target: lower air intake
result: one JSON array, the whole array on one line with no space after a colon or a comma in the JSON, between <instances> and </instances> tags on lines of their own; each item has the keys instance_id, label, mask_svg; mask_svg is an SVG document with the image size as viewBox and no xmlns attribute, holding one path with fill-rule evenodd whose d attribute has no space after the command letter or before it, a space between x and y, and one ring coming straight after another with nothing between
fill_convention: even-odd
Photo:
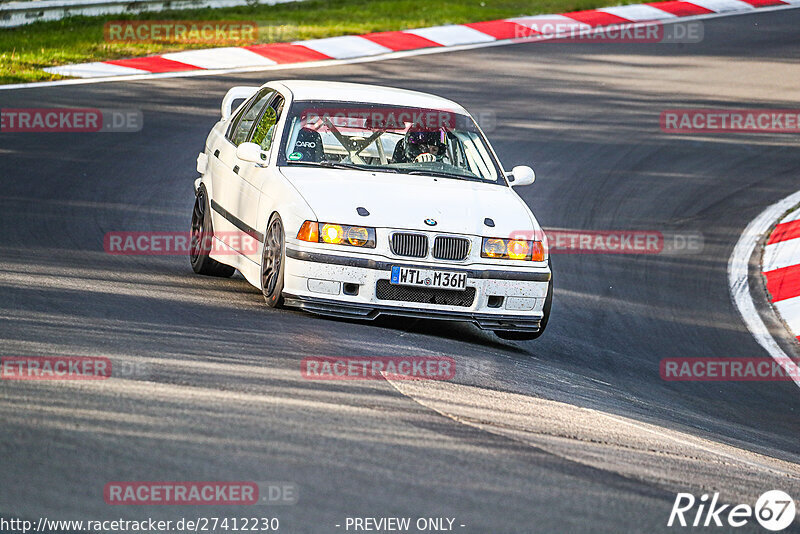
<instances>
[{"instance_id":1,"label":"lower air intake","mask_svg":"<svg viewBox=\"0 0 800 534\"><path fill-rule=\"evenodd\" d=\"M468 287L463 291L434 288L412 287L391 284L388 280L379 280L376 285L376 297L381 300L388 300L463 307L471 307L475 298L475 287Z\"/></svg>"}]
</instances>

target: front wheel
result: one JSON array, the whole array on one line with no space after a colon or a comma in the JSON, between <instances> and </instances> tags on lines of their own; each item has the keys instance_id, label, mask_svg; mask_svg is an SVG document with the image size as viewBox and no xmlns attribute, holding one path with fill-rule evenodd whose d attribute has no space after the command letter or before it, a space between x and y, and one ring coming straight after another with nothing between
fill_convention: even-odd
<instances>
[{"instance_id":1,"label":"front wheel","mask_svg":"<svg viewBox=\"0 0 800 534\"><path fill-rule=\"evenodd\" d=\"M540 337L544 332L548 322L552 307L553 293L553 282L552 277L549 284L543 309L543 318L540 324L540 329L536 332L510 331L504 330L496 330L495 333L499 338L506 340L521 341L534 340Z\"/></svg>"},{"instance_id":2,"label":"front wheel","mask_svg":"<svg viewBox=\"0 0 800 534\"><path fill-rule=\"evenodd\" d=\"M209 276L230 277L235 273L235 268L216 261L208 256L213 244L214 235L209 210L209 204L205 188L202 184L197 193L191 221L191 231L190 260L194 272Z\"/></svg>"},{"instance_id":3,"label":"front wheel","mask_svg":"<svg viewBox=\"0 0 800 534\"><path fill-rule=\"evenodd\" d=\"M282 293L284 285L285 253L284 232L281 218L276 212L271 218L265 234L263 247L261 272L262 292L268 305L273 308L280 307L283 302Z\"/></svg>"}]
</instances>

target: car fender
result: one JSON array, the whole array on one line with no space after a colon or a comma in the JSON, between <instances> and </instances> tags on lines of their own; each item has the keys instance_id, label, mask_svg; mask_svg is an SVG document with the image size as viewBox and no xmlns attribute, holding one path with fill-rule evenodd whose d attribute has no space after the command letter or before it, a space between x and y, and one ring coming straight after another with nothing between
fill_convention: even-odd
<instances>
[{"instance_id":1,"label":"car fender","mask_svg":"<svg viewBox=\"0 0 800 534\"><path fill-rule=\"evenodd\" d=\"M258 220L258 230L264 232L273 213L278 212L283 220L287 240L294 240L302 223L307 220L317 220L317 215L307 201L287 178L282 174L278 168L265 169L266 173L259 201Z\"/></svg>"}]
</instances>

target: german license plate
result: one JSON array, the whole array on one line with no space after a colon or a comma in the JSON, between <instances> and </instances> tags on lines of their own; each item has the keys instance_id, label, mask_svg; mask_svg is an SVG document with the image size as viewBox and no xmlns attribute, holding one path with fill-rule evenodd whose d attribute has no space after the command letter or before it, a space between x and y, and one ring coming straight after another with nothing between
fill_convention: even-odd
<instances>
[{"instance_id":1,"label":"german license plate","mask_svg":"<svg viewBox=\"0 0 800 534\"><path fill-rule=\"evenodd\" d=\"M397 285L438 288L456 290L466 290L467 273L459 272L453 272L393 266L392 269L390 283Z\"/></svg>"}]
</instances>

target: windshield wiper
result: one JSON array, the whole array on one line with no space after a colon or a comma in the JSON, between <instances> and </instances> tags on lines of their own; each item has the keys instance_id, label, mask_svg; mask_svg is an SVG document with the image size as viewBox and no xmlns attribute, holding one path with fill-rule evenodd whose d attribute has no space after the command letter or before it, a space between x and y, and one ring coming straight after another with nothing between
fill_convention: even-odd
<instances>
[{"instance_id":1,"label":"windshield wiper","mask_svg":"<svg viewBox=\"0 0 800 534\"><path fill-rule=\"evenodd\" d=\"M375 167L370 167L370 169L368 170L383 172L388 172L397 173L402 172L398 169L390 167L374 166Z\"/></svg>"},{"instance_id":2,"label":"windshield wiper","mask_svg":"<svg viewBox=\"0 0 800 534\"><path fill-rule=\"evenodd\" d=\"M405 173L405 174L416 175L429 175L442 177L449 178L461 179L475 181L484 182L485 180L477 177L473 177L459 174L449 173L442 171L413 170Z\"/></svg>"},{"instance_id":3,"label":"windshield wiper","mask_svg":"<svg viewBox=\"0 0 800 534\"><path fill-rule=\"evenodd\" d=\"M338 162L328 161L321 161L318 166L333 168L358 169L356 170L370 170L360 165L350 163Z\"/></svg>"},{"instance_id":4,"label":"windshield wiper","mask_svg":"<svg viewBox=\"0 0 800 534\"><path fill-rule=\"evenodd\" d=\"M350 163L338 162L324 161L319 164L325 167L340 168L355 169L374 172L389 172L396 173L401 172L397 169L388 167L384 167L365 165L361 165Z\"/></svg>"},{"instance_id":5,"label":"windshield wiper","mask_svg":"<svg viewBox=\"0 0 800 534\"><path fill-rule=\"evenodd\" d=\"M325 161L316 162L312 161L288 161L287 163L291 165L298 165L313 166L331 168L356 169L359 170L372 170L361 166L355 164L339 162Z\"/></svg>"},{"instance_id":6,"label":"windshield wiper","mask_svg":"<svg viewBox=\"0 0 800 534\"><path fill-rule=\"evenodd\" d=\"M374 172L381 172L402 173L404 172L396 168L379 166L361 165L350 163L329 161L325 160L320 162L306 161L287 161L288 164L293 165L319 166L329 168L353 169ZM446 175L451 177L456 175ZM443 176L447 173L444 173Z\"/></svg>"}]
</instances>

